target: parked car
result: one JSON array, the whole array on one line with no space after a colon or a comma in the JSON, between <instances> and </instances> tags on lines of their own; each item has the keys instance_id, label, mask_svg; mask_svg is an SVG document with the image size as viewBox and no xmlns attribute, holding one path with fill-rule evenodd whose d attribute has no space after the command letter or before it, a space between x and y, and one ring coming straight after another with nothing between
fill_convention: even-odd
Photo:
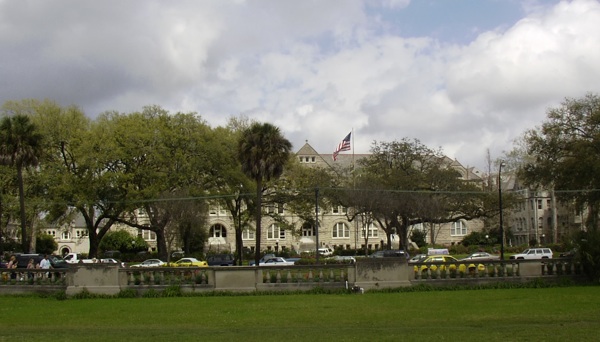
<instances>
[{"instance_id":1,"label":"parked car","mask_svg":"<svg viewBox=\"0 0 600 342\"><path fill-rule=\"evenodd\" d=\"M477 261L491 261L498 260L501 258L497 255L495 255L485 252L475 252L466 257L459 260L460 261L472 261L470 260Z\"/></svg>"},{"instance_id":2,"label":"parked car","mask_svg":"<svg viewBox=\"0 0 600 342\"><path fill-rule=\"evenodd\" d=\"M171 258L175 259L178 258L183 258L185 255L186 254L182 251L175 251L171 253Z\"/></svg>"},{"instance_id":3,"label":"parked car","mask_svg":"<svg viewBox=\"0 0 600 342\"><path fill-rule=\"evenodd\" d=\"M121 252L117 250L111 250L104 252L103 257L103 258L110 259L110 258L115 259L119 259L123 256L121 256Z\"/></svg>"},{"instance_id":4,"label":"parked car","mask_svg":"<svg viewBox=\"0 0 600 342\"><path fill-rule=\"evenodd\" d=\"M44 258L44 254L20 254L15 254L17 261L17 268L27 268L27 265L30 259L34 259L34 265L38 265L43 258ZM62 258L58 256L52 255L48 255L48 259L52 268L67 268L68 266L67 262Z\"/></svg>"},{"instance_id":5,"label":"parked car","mask_svg":"<svg viewBox=\"0 0 600 342\"><path fill-rule=\"evenodd\" d=\"M123 262L117 259L111 258L103 258L98 260L100 261L98 262L105 264L115 264L119 266L120 267L126 267L126 264Z\"/></svg>"},{"instance_id":6,"label":"parked car","mask_svg":"<svg viewBox=\"0 0 600 342\"><path fill-rule=\"evenodd\" d=\"M318 251L319 255L326 257L334 255L333 254L333 250L332 250L329 248L319 248Z\"/></svg>"},{"instance_id":7,"label":"parked car","mask_svg":"<svg viewBox=\"0 0 600 342\"><path fill-rule=\"evenodd\" d=\"M550 259L553 257L553 253L551 249L549 248L529 248L520 253L510 256L509 259L517 259L515 260L524 259Z\"/></svg>"},{"instance_id":8,"label":"parked car","mask_svg":"<svg viewBox=\"0 0 600 342\"><path fill-rule=\"evenodd\" d=\"M407 252L406 254L404 250L379 250L370 255L369 257L374 258L395 258L393 257L402 258L407 258Z\"/></svg>"},{"instance_id":9,"label":"parked car","mask_svg":"<svg viewBox=\"0 0 600 342\"><path fill-rule=\"evenodd\" d=\"M294 265L294 262L290 261L288 261L285 259L281 257L275 257L269 259L264 262L259 264L259 266L289 266Z\"/></svg>"},{"instance_id":10,"label":"parked car","mask_svg":"<svg viewBox=\"0 0 600 342\"><path fill-rule=\"evenodd\" d=\"M564 252L560 253L559 257L564 258L571 258L576 256L577 254L577 249L571 249L571 250Z\"/></svg>"},{"instance_id":11,"label":"parked car","mask_svg":"<svg viewBox=\"0 0 600 342\"><path fill-rule=\"evenodd\" d=\"M427 254L417 254L409 259L408 263L416 263L421 261L427 258Z\"/></svg>"},{"instance_id":12,"label":"parked car","mask_svg":"<svg viewBox=\"0 0 600 342\"><path fill-rule=\"evenodd\" d=\"M274 258L277 256L274 254L266 254L259 260L259 264L263 263L268 260L272 258ZM249 266L254 266L255 264L255 260L250 260L249 262Z\"/></svg>"},{"instance_id":13,"label":"parked car","mask_svg":"<svg viewBox=\"0 0 600 342\"><path fill-rule=\"evenodd\" d=\"M214 254L216 255L211 255L207 257L207 260L208 266L234 266L234 259L233 255L229 254Z\"/></svg>"},{"instance_id":14,"label":"parked car","mask_svg":"<svg viewBox=\"0 0 600 342\"><path fill-rule=\"evenodd\" d=\"M193 267L191 266L198 267L208 267L208 265L206 261L201 261L195 258L187 257L177 260L177 261L164 264L163 266L172 267Z\"/></svg>"},{"instance_id":15,"label":"parked car","mask_svg":"<svg viewBox=\"0 0 600 342\"><path fill-rule=\"evenodd\" d=\"M338 261L338 262L354 264L356 263L356 259L352 256L341 256L337 255L339 256L335 256L331 259Z\"/></svg>"},{"instance_id":16,"label":"parked car","mask_svg":"<svg viewBox=\"0 0 600 342\"><path fill-rule=\"evenodd\" d=\"M148 259L138 264L132 265L130 266L133 267L137 268L158 267L162 266L166 263L159 259Z\"/></svg>"}]
</instances>

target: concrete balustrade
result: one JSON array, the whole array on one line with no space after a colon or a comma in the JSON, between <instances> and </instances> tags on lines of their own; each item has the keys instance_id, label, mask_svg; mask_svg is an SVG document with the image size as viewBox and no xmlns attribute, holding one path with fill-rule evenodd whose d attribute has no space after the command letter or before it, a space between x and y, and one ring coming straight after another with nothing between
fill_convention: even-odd
<instances>
[{"instance_id":1,"label":"concrete balustrade","mask_svg":"<svg viewBox=\"0 0 600 342\"><path fill-rule=\"evenodd\" d=\"M554 279L569 277L576 279L582 277L580 267L568 259L557 259L542 261L514 260L470 263L428 263L408 264L403 260L383 258L384 259L361 259L354 265L269 266L265 267L218 267L200 268L196 267L174 268L169 267L149 268L121 268L115 265L99 264L77 264L67 269L39 270L1 270L0 294L63 291L69 296L85 290L92 293L114 295L125 289L133 289L141 293L150 290L161 290L174 285L180 286L182 292L219 291L246 292L263 291L307 291L317 287L326 288L357 288L365 290L403 287L418 284L432 284L436 286L446 286L460 284L482 284L502 281L523 282L537 278ZM48 278L48 274L54 275Z\"/></svg>"}]
</instances>

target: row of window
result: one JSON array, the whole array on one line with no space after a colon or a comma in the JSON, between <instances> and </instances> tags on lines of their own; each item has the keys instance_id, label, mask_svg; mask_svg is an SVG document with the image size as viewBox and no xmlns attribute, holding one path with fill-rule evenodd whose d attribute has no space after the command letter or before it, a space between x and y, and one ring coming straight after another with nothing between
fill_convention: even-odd
<instances>
[{"instance_id":1,"label":"row of window","mask_svg":"<svg viewBox=\"0 0 600 342\"><path fill-rule=\"evenodd\" d=\"M276 224L272 224L266 229L267 240L282 240L286 239L287 231L280 228L280 226ZM345 223L339 222L333 225L331 238L350 238L350 227ZM467 227L464 221L457 221L452 224L450 232L452 236L465 236L468 232ZM222 224L215 224L210 229L209 236L215 238L227 238L227 230ZM368 238L375 238L379 237L379 231L378 227L371 223L368 227L361 229L361 237L365 239L365 234L368 234ZM311 225L305 224L302 228L301 233L303 237L310 237L316 235L316 231ZM245 240L254 240L255 236L254 231L248 229L243 230L242 238Z\"/></svg>"},{"instance_id":2,"label":"row of window","mask_svg":"<svg viewBox=\"0 0 600 342\"><path fill-rule=\"evenodd\" d=\"M351 229L345 222L339 222L334 224L331 231L331 238L338 239L350 238ZM285 240L287 235L287 231L276 224L272 224L266 229L267 240ZM451 230L451 236L462 236L467 235L467 229L466 225L462 220L452 223ZM210 229L209 236L215 238L227 238L227 229L222 224L215 224ZM368 234L368 238L375 238L379 237L379 228L371 223L368 227L361 229L361 238L365 238L365 234ZM302 237L309 237L316 236L316 230L311 224L306 224L302 227L301 234ZM156 241L156 233L148 230L138 230L138 235L147 241ZM255 231L246 228L242 233L242 240L255 240ZM75 229L76 238L87 238L89 232L85 229ZM71 231L61 231L61 240L71 240ZM57 230L50 229L45 232L53 237L57 237ZM424 229L422 225L417 225L412 229Z\"/></svg>"},{"instance_id":3,"label":"row of window","mask_svg":"<svg viewBox=\"0 0 600 342\"><path fill-rule=\"evenodd\" d=\"M227 209L222 207L218 204L212 204L209 209L209 216L231 216ZM284 207L284 203L272 203L267 205L265 211L270 214L274 214L276 213L281 215L285 214ZM345 215L348 211L347 207L340 206L336 206L331 209L330 214L337 215Z\"/></svg>"},{"instance_id":4,"label":"row of window","mask_svg":"<svg viewBox=\"0 0 600 342\"><path fill-rule=\"evenodd\" d=\"M87 229L76 229L75 232L75 237L78 239L82 238L86 238L88 237L88 233ZM69 240L72 238L71 235L71 231L60 231L60 236L61 240ZM46 234L54 237L55 239L57 236L57 230L55 229L49 229L45 231Z\"/></svg>"}]
</instances>

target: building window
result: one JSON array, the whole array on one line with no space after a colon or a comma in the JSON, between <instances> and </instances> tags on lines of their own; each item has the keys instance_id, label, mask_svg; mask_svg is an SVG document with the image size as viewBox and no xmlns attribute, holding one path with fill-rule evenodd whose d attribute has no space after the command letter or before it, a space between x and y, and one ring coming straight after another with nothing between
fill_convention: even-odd
<instances>
[{"instance_id":1,"label":"building window","mask_svg":"<svg viewBox=\"0 0 600 342\"><path fill-rule=\"evenodd\" d=\"M374 238L378 237L378 228L372 223L368 225L369 226L365 229L363 226L362 233L362 238L365 238L365 232L367 229L368 233L368 238Z\"/></svg>"},{"instance_id":2,"label":"building window","mask_svg":"<svg viewBox=\"0 0 600 342\"><path fill-rule=\"evenodd\" d=\"M254 231L249 229L250 228L247 228L243 230L242 235L242 240L255 240L255 233Z\"/></svg>"},{"instance_id":3,"label":"building window","mask_svg":"<svg viewBox=\"0 0 600 342\"><path fill-rule=\"evenodd\" d=\"M70 232L66 231L63 231L61 235L61 239L64 240L69 240L71 235Z\"/></svg>"},{"instance_id":4,"label":"building window","mask_svg":"<svg viewBox=\"0 0 600 342\"><path fill-rule=\"evenodd\" d=\"M270 214L275 214L273 213L282 214L284 213L284 207L283 203L271 203L267 205L267 212Z\"/></svg>"},{"instance_id":5,"label":"building window","mask_svg":"<svg viewBox=\"0 0 600 342\"><path fill-rule=\"evenodd\" d=\"M211 203L209 206L209 216L227 216L227 211L226 209L221 207L219 203Z\"/></svg>"},{"instance_id":6,"label":"building window","mask_svg":"<svg viewBox=\"0 0 600 342\"><path fill-rule=\"evenodd\" d=\"M47 234L52 236L55 237L56 237L56 231L54 230L47 230L46 232Z\"/></svg>"},{"instance_id":7,"label":"building window","mask_svg":"<svg viewBox=\"0 0 600 342\"><path fill-rule=\"evenodd\" d=\"M210 233L209 231L210 237L216 238L223 237L221 238L226 238L227 236L227 231L225 227L223 225L219 224L214 224L210 229Z\"/></svg>"},{"instance_id":8,"label":"building window","mask_svg":"<svg viewBox=\"0 0 600 342\"><path fill-rule=\"evenodd\" d=\"M332 235L333 238L349 238L350 236L350 230L348 226L344 223L340 222L334 225Z\"/></svg>"},{"instance_id":9,"label":"building window","mask_svg":"<svg viewBox=\"0 0 600 342\"><path fill-rule=\"evenodd\" d=\"M75 232L75 236L78 238L86 238L88 236L88 232L87 229L77 229Z\"/></svg>"},{"instance_id":10,"label":"building window","mask_svg":"<svg viewBox=\"0 0 600 342\"><path fill-rule=\"evenodd\" d=\"M451 229L451 235L454 236L462 236L467 235L467 228L464 222L462 221L455 221L457 222L453 222Z\"/></svg>"},{"instance_id":11,"label":"building window","mask_svg":"<svg viewBox=\"0 0 600 342\"><path fill-rule=\"evenodd\" d=\"M347 207L341 206L333 206L332 209L332 213L338 215L342 215L347 213Z\"/></svg>"},{"instance_id":12,"label":"building window","mask_svg":"<svg viewBox=\"0 0 600 342\"><path fill-rule=\"evenodd\" d=\"M311 237L316 235L315 229L312 225L308 223L304 223L302 227L302 236L305 237Z\"/></svg>"},{"instance_id":13,"label":"building window","mask_svg":"<svg viewBox=\"0 0 600 342\"><path fill-rule=\"evenodd\" d=\"M542 209L543 207L541 198L540 200L537 200L537 205L538 209Z\"/></svg>"},{"instance_id":14,"label":"building window","mask_svg":"<svg viewBox=\"0 0 600 342\"><path fill-rule=\"evenodd\" d=\"M147 241L155 241L156 239L156 234L154 231L150 231L150 230L145 229L141 231L141 235L144 240Z\"/></svg>"},{"instance_id":15,"label":"building window","mask_svg":"<svg viewBox=\"0 0 600 342\"><path fill-rule=\"evenodd\" d=\"M285 230L281 229L280 228L277 224L272 224L268 229L267 234L267 238L268 240L285 239Z\"/></svg>"}]
</instances>

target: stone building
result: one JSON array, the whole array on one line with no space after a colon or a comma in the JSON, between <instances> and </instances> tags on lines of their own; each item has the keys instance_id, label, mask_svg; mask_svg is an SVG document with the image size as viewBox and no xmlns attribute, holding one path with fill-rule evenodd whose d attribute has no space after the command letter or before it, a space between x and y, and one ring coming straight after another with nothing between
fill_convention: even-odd
<instances>
[{"instance_id":1,"label":"stone building","mask_svg":"<svg viewBox=\"0 0 600 342\"><path fill-rule=\"evenodd\" d=\"M359 219L349 222L345 213L352 208L334 207L325 212L321 212L318 241L319 247L351 249L361 249L367 247L372 250L381 249L383 245L387 244L385 232L374 223L366 224ZM280 251L286 249L300 252L313 251L317 248L317 233L315 227L287 211L285 205L276 207L272 206L266 208L267 211L275 211L286 219L294 228L294 232L280 227L274 220L267 216L263 218L262 250ZM214 252L235 251L235 223L227 210L215 202L209 207L207 251ZM410 228L427 231L427 241L435 241L436 244L447 245L458 243L468 234L474 231L480 231L483 227L483 222L479 220L458 220L454 222L436 225L421 224ZM58 253L63 254L70 252L88 253L89 243L86 230L81 219L75 219L71 224L55 227L47 227L41 228L56 238L59 245ZM296 153L299 162L308 167L339 167L350 166L358 160L369 155L346 153L339 154L335 163L331 154L319 154L307 141ZM463 180L482 183L482 174L476 168L462 166L458 161L447 158L448 165L459 172ZM113 229L127 229L132 235L142 236L148 243L151 250L156 250L156 235L148 230L141 230L117 224ZM244 248L254 252L255 244L255 233L253 229L246 229L242 236ZM397 235L392 235L392 248L399 248L400 240ZM144 221L144 214L138 213L140 222ZM170 250L177 250L179 246L170 246Z\"/></svg>"}]
</instances>

